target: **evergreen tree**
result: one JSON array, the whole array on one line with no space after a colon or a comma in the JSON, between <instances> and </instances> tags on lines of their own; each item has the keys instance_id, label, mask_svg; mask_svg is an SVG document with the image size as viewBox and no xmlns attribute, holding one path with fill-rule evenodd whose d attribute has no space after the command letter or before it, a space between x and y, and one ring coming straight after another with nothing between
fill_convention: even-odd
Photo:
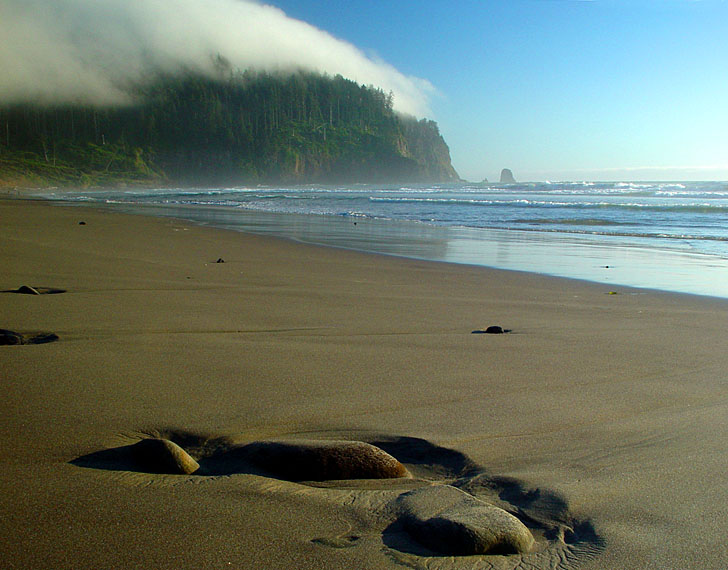
<instances>
[{"instance_id":1,"label":"evergreen tree","mask_svg":"<svg viewBox=\"0 0 728 570\"><path fill-rule=\"evenodd\" d=\"M110 108L68 106L54 107L20 105L0 109L0 180L15 168L18 177L27 171L51 182L102 184L111 182L205 184L300 183L458 180L450 162L449 152L434 122L401 117L393 111L393 96L373 86L365 87L338 75L333 77L300 71L284 75L249 70L236 74L220 59L218 79L189 74L163 77L136 89L134 106Z\"/></svg>"}]
</instances>

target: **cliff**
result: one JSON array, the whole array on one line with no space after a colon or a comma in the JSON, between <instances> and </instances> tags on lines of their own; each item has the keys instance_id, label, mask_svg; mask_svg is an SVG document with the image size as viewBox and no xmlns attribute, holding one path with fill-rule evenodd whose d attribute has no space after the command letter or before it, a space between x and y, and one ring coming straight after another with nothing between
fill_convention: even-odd
<instances>
[{"instance_id":1,"label":"cliff","mask_svg":"<svg viewBox=\"0 0 728 570\"><path fill-rule=\"evenodd\" d=\"M359 85L340 76L332 77L300 72L282 75L246 71L212 79L191 74L162 78L134 88L134 103L126 107L102 108L75 106L52 108L29 105L0 108L0 184L59 185L153 184L220 185L380 182L443 182L460 180L450 161L449 150L435 122L400 116L392 110L392 97L375 88Z\"/></svg>"}]
</instances>

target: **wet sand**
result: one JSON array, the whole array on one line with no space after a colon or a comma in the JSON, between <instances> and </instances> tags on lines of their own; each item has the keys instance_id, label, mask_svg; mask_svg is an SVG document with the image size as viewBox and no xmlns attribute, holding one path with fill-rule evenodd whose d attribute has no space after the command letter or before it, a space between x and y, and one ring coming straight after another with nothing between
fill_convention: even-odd
<instances>
[{"instance_id":1,"label":"wet sand","mask_svg":"<svg viewBox=\"0 0 728 570\"><path fill-rule=\"evenodd\" d=\"M46 332L59 336L55 342L0 347L0 375L5 390L0 411L1 555L8 568L383 568L516 568L520 563L567 568L720 568L728 559L724 537L728 506L728 343L725 336L728 301L620 288L520 273L368 255L195 226L184 222L108 213L23 200L3 200L0 207L0 327L33 339ZM204 467L208 442L225 442L226 449L265 439L373 441L402 462L413 477L376 480L294 482L246 466L185 476L145 472L118 452L145 437L160 435L186 445ZM447 556L426 550L397 525L396 498L415 489L450 484L530 520L538 546L528 555ZM65 293L33 295L9 292L23 285ZM471 334L492 324L513 330L506 335ZM571 529L574 535L552 536L551 528Z\"/></svg>"}]
</instances>

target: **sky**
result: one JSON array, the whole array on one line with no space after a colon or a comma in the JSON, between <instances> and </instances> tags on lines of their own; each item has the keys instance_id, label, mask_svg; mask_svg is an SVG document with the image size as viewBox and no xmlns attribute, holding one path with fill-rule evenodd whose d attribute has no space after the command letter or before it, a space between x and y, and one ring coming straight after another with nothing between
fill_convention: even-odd
<instances>
[{"instance_id":1,"label":"sky","mask_svg":"<svg viewBox=\"0 0 728 570\"><path fill-rule=\"evenodd\" d=\"M155 73L186 69L215 74L215 56L222 55L236 67L287 70L301 67L343 76L393 92L396 111L436 120L451 152L453 164L463 179L497 181L502 168L510 168L519 181L606 180L728 180L728 0L325 0L0 0L0 104L22 101L108 105L127 102L131 85Z\"/></svg>"},{"instance_id":2,"label":"sky","mask_svg":"<svg viewBox=\"0 0 728 570\"><path fill-rule=\"evenodd\" d=\"M468 180L498 180L501 168L511 168L517 180L728 180L728 2L719 0L399 0L390 3L373 0L273 0L288 16L305 21L360 48L367 56L385 61L404 74L427 80L435 89L428 96L428 116L438 122L459 175Z\"/></svg>"}]
</instances>

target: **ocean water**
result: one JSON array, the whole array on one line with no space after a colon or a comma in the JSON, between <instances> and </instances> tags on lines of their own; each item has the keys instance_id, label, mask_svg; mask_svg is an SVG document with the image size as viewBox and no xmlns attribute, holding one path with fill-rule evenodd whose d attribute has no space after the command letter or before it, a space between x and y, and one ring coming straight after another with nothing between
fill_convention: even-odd
<instances>
[{"instance_id":1,"label":"ocean water","mask_svg":"<svg viewBox=\"0 0 728 570\"><path fill-rule=\"evenodd\" d=\"M235 188L93 190L72 192L45 192L42 197L98 205L125 211L183 218L210 225L283 237L306 242L423 259L479 265L596 281L615 287L622 285L728 298L728 182L638 182L608 183L588 182L516 184L368 185Z\"/></svg>"}]
</instances>

